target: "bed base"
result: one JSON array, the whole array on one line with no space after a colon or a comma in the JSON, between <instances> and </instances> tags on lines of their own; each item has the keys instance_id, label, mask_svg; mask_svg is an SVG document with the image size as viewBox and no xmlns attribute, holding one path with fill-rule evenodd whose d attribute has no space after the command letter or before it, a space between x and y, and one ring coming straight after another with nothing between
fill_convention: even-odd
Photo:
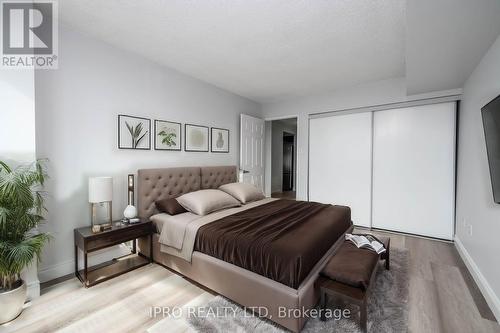
<instances>
[{"instance_id":1,"label":"bed base","mask_svg":"<svg viewBox=\"0 0 500 333\"><path fill-rule=\"evenodd\" d=\"M156 232L153 236L153 261L166 267L223 296L243 306L259 312L270 320L294 332L300 332L308 319L301 316L283 316L284 311L296 309L310 309L315 307L319 300L320 296L319 286L315 283L321 270L344 241L343 235L336 242L316 265L297 290L242 268L199 252L194 252L190 263L182 259L160 251L159 236ZM140 238L139 243L140 253L149 256L149 238ZM353 226L345 232L352 233Z\"/></svg>"}]
</instances>

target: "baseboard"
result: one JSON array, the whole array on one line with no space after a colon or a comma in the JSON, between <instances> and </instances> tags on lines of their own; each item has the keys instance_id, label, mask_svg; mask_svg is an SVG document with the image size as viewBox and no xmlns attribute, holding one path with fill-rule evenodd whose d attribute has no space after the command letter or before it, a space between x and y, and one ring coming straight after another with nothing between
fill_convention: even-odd
<instances>
[{"instance_id":1,"label":"baseboard","mask_svg":"<svg viewBox=\"0 0 500 333\"><path fill-rule=\"evenodd\" d=\"M448 243L453 243L454 241L449 239L437 238L435 237L422 235L411 233L401 231L397 231L379 228L359 226L355 225L356 228L361 228L370 230L383 232L393 234L410 236L413 237L423 239Z\"/></svg>"},{"instance_id":2,"label":"baseboard","mask_svg":"<svg viewBox=\"0 0 500 333\"><path fill-rule=\"evenodd\" d=\"M493 290L488 282L468 252L459 238L455 235L455 246L461 257L474 279L495 317L500 323L500 300Z\"/></svg>"},{"instance_id":3,"label":"baseboard","mask_svg":"<svg viewBox=\"0 0 500 333\"><path fill-rule=\"evenodd\" d=\"M74 259L72 259L57 264L45 267L39 270L38 275L40 282L45 282L70 274L74 273L75 268L74 267L75 264ZM104 250L98 251L88 257L88 265L93 266L113 259L130 253L130 250L128 246L124 244L119 245ZM79 262L80 266L82 265L83 261L80 257Z\"/></svg>"}]
</instances>

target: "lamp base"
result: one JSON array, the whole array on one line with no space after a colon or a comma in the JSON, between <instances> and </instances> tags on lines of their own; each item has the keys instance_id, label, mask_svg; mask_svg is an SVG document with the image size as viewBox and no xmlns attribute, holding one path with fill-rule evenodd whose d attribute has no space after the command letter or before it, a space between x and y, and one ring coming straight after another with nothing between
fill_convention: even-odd
<instances>
[{"instance_id":1,"label":"lamp base","mask_svg":"<svg viewBox=\"0 0 500 333\"><path fill-rule=\"evenodd\" d=\"M92 227L96 226L100 226L104 230L112 228L112 203L110 200L109 202L91 203L91 216L92 220L91 221Z\"/></svg>"},{"instance_id":2,"label":"lamp base","mask_svg":"<svg viewBox=\"0 0 500 333\"><path fill-rule=\"evenodd\" d=\"M123 215L124 213L124 217L128 219L132 219L136 217L137 215L137 208L132 205L128 205L125 209Z\"/></svg>"}]
</instances>

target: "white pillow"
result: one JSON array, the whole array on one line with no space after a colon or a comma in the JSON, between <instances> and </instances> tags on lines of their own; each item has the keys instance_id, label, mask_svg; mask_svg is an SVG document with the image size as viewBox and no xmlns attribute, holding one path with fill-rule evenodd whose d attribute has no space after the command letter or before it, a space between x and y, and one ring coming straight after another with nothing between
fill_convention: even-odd
<instances>
[{"instance_id":1,"label":"white pillow","mask_svg":"<svg viewBox=\"0 0 500 333\"><path fill-rule=\"evenodd\" d=\"M219 187L220 190L225 192L232 196L244 204L265 198L265 196L262 191L253 185L249 184L241 183L229 183Z\"/></svg>"},{"instance_id":2,"label":"white pillow","mask_svg":"<svg viewBox=\"0 0 500 333\"><path fill-rule=\"evenodd\" d=\"M208 190L203 190L187 193L177 198L178 203L192 213L199 215L206 215L212 212L228 208L240 206L242 205L233 197L222 191L214 189L206 189Z\"/></svg>"}]
</instances>

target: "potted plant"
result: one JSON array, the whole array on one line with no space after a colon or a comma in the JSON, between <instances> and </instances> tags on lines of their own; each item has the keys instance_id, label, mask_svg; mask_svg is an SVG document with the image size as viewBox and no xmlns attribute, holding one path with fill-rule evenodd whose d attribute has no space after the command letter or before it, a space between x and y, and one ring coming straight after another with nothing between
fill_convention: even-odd
<instances>
[{"instance_id":1,"label":"potted plant","mask_svg":"<svg viewBox=\"0 0 500 333\"><path fill-rule=\"evenodd\" d=\"M13 169L0 160L0 324L7 322L17 317L22 310L26 297L26 283L20 277L21 271L32 263L35 258L39 260L42 248L49 238L49 234L37 232L36 228L44 219L42 214L45 209L44 204L44 193L41 188L47 175L44 170L44 161L38 161L32 164L20 166Z\"/></svg>"}]
</instances>

